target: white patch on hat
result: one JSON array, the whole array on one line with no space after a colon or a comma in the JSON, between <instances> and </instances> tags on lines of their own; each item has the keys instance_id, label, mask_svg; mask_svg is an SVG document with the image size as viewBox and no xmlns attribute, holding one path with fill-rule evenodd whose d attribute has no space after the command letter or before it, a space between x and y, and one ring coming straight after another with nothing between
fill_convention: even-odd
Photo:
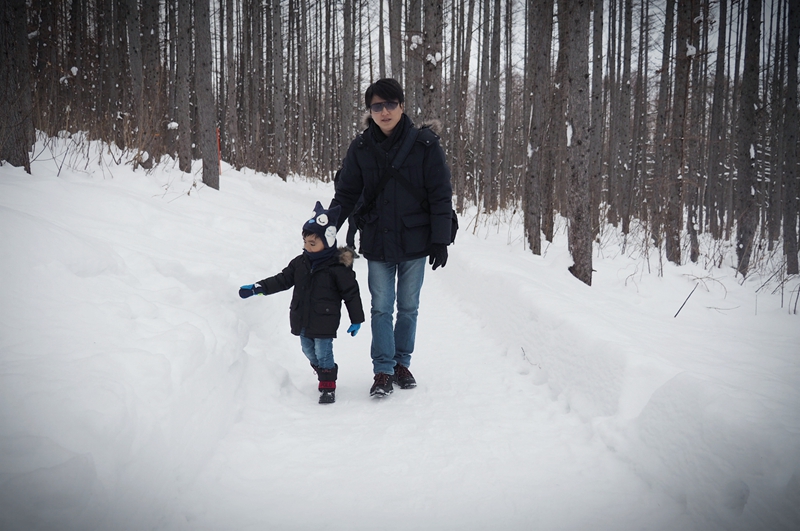
<instances>
[{"instance_id":1,"label":"white patch on hat","mask_svg":"<svg viewBox=\"0 0 800 531\"><path fill-rule=\"evenodd\" d=\"M328 215L323 213L318 216L317 215L316 221L320 226L324 226L328 225Z\"/></svg>"},{"instance_id":2,"label":"white patch on hat","mask_svg":"<svg viewBox=\"0 0 800 531\"><path fill-rule=\"evenodd\" d=\"M325 232L325 237L327 241L328 247L332 247L335 244L337 231L335 226L329 226Z\"/></svg>"}]
</instances>

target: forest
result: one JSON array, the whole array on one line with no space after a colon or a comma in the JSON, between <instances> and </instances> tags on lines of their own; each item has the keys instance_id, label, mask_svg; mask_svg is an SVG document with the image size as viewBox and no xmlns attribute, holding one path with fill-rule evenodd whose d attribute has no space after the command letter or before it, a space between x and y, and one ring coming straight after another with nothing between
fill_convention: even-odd
<instances>
[{"instance_id":1,"label":"forest","mask_svg":"<svg viewBox=\"0 0 800 531\"><path fill-rule=\"evenodd\" d=\"M128 151L136 167L172 163L190 173L192 160L202 159L202 183L220 189L219 160L287 178L291 173L330 181L354 135L362 129L364 89L377 78L394 77L406 88L405 111L417 124L435 123L452 171L455 208L475 205L483 216L509 209L523 213L527 246L537 255L552 237L558 215L569 220L569 244L575 277L591 285L593 244L605 226L636 236L675 265L701 259L701 241L729 242L735 247L737 275L746 276L758 261L769 255L777 275L798 275L798 47L800 43L800 2L794 0L230 0L6 0L0 30L0 161L29 168L36 135L65 137L78 132Z\"/></svg>"}]
</instances>

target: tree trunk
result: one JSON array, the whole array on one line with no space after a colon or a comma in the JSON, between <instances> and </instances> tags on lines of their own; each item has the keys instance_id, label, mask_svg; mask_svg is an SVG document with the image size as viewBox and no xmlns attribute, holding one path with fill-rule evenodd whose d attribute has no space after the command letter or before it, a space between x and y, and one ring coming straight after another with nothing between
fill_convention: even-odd
<instances>
[{"instance_id":1,"label":"tree trunk","mask_svg":"<svg viewBox=\"0 0 800 531\"><path fill-rule=\"evenodd\" d=\"M694 52L689 51L693 20L693 0L678 0L677 35L675 62L675 83L674 87L669 145L665 167L668 186L666 238L666 255L668 260L676 264L681 264L681 232L683 221L682 186L686 175L684 153L686 117L688 101L691 64Z\"/></svg>"},{"instance_id":2,"label":"tree trunk","mask_svg":"<svg viewBox=\"0 0 800 531\"><path fill-rule=\"evenodd\" d=\"M574 276L589 286L592 281L592 231L589 213L588 161L589 153L589 69L588 64L589 42L589 30L591 9L589 0L569 0L564 19L568 41L564 44L568 49L568 111L566 116L567 130L567 163L569 175L569 187L568 198L570 223L569 230L569 245L574 264L569 269Z\"/></svg>"},{"instance_id":3,"label":"tree trunk","mask_svg":"<svg viewBox=\"0 0 800 531\"><path fill-rule=\"evenodd\" d=\"M741 68L743 48L745 37L746 1L740 1L737 15L736 48L735 58L733 63L734 69L730 110L731 136L728 146L728 158L733 173L735 173L738 156L737 152L739 143L737 138L738 130L738 114L740 110L741 90ZM735 178L729 178L726 187L726 222L724 239L731 239L734 227L734 220L738 218L740 207L735 186L737 182Z\"/></svg>"},{"instance_id":4,"label":"tree trunk","mask_svg":"<svg viewBox=\"0 0 800 531\"><path fill-rule=\"evenodd\" d=\"M240 139L240 131L238 126L237 103L237 79L241 79L236 70L234 28L234 17L235 13L233 0L226 0L225 20L227 29L227 52L226 61L227 81L226 100L224 105L225 117L225 137L223 141L228 162L238 169L241 168L240 153L240 148L237 143Z\"/></svg>"},{"instance_id":5,"label":"tree trunk","mask_svg":"<svg viewBox=\"0 0 800 531\"><path fill-rule=\"evenodd\" d=\"M118 39L115 33L117 29L117 12L115 0L102 0L100 8L101 19L98 25L98 35L97 50L101 74L100 92L98 109L102 117L100 123L101 137L111 142L115 141L115 133L116 117L121 108L120 93L119 89L124 72L118 53Z\"/></svg>"},{"instance_id":6,"label":"tree trunk","mask_svg":"<svg viewBox=\"0 0 800 531\"><path fill-rule=\"evenodd\" d=\"M664 214L666 210L664 203L667 197L669 186L666 161L669 144L667 133L670 115L669 98L671 87L670 64L673 36L674 22L675 0L667 0L665 12L665 22L662 49L662 60L661 67L654 140L655 148L654 173L652 190L651 205L652 232L657 246L660 247L666 227L666 222Z\"/></svg>"},{"instance_id":7,"label":"tree trunk","mask_svg":"<svg viewBox=\"0 0 800 531\"><path fill-rule=\"evenodd\" d=\"M737 254L738 262L737 271L745 277L748 273L752 249L758 218L758 208L756 202L756 161L759 154L757 143L756 105L760 102L758 93L761 13L761 0L748 0L747 9L747 24L745 40L744 68L742 78L740 111L737 126L738 155L737 166L737 193L740 207L737 228Z\"/></svg>"},{"instance_id":8,"label":"tree trunk","mask_svg":"<svg viewBox=\"0 0 800 531\"><path fill-rule=\"evenodd\" d=\"M353 0L344 0L342 4L343 17L344 21L343 26L342 80L341 87L340 107L341 131L342 138L350 138L354 134L355 115L353 106L354 102L355 82L355 38L353 32ZM340 160L344 158L348 143L341 142L338 156Z\"/></svg>"},{"instance_id":9,"label":"tree trunk","mask_svg":"<svg viewBox=\"0 0 800 531\"><path fill-rule=\"evenodd\" d=\"M195 0L195 17L196 39L195 59L198 127L198 137L203 163L203 183L212 188L219 190L219 169L216 136L214 98L212 90L212 61L210 23L210 11L209 0Z\"/></svg>"},{"instance_id":10,"label":"tree trunk","mask_svg":"<svg viewBox=\"0 0 800 531\"><path fill-rule=\"evenodd\" d=\"M421 0L407 0L406 25L407 49L405 71L405 94L406 98L405 111L415 121L421 114L423 102L423 56L424 46L422 28L422 11Z\"/></svg>"},{"instance_id":11,"label":"tree trunk","mask_svg":"<svg viewBox=\"0 0 800 531\"><path fill-rule=\"evenodd\" d=\"M796 1L790 1L788 11L787 68L787 89L784 115L784 190L784 238L783 243L787 261L787 275L798 275L798 237L797 230L798 208L798 170L800 138L798 131L800 120L800 110L798 110L798 52L800 48L800 4Z\"/></svg>"},{"instance_id":12,"label":"tree trunk","mask_svg":"<svg viewBox=\"0 0 800 531\"><path fill-rule=\"evenodd\" d=\"M618 212L618 194L619 186L617 172L617 156L618 158L620 128L616 121L620 99L619 94L619 68L622 55L619 50L619 42L621 30L621 23L617 15L618 5L622 0L609 0L609 7L608 50L607 55L608 71L606 81L607 112L609 119L608 137L605 155L606 165L606 222L616 227L619 221Z\"/></svg>"},{"instance_id":13,"label":"tree trunk","mask_svg":"<svg viewBox=\"0 0 800 531\"><path fill-rule=\"evenodd\" d=\"M714 86L709 130L708 159L708 192L709 199L707 203L709 208L708 216L712 236L717 239L721 238L721 220L723 201L722 182L723 171L721 158L723 151L723 117L726 79L725 72L727 25L727 0L719 0L719 21Z\"/></svg>"},{"instance_id":14,"label":"tree trunk","mask_svg":"<svg viewBox=\"0 0 800 531\"><path fill-rule=\"evenodd\" d=\"M467 192L467 152L466 148L468 133L465 126L465 122L467 114L467 96L469 84L469 69L471 57L472 31L476 0L469 0L467 20L466 25L459 30L462 35L461 40L464 44L461 59L457 66L458 70L452 101L455 101L455 112L456 120L454 125L455 133L455 139L453 152L455 180L455 191L457 195L457 209L462 212Z\"/></svg>"},{"instance_id":15,"label":"tree trunk","mask_svg":"<svg viewBox=\"0 0 800 531\"><path fill-rule=\"evenodd\" d=\"M783 2L779 2L776 14L774 3L770 17L774 23L771 32L774 36L774 43L773 66L771 78L771 87L766 84L769 80L765 78L765 96L770 95L769 145L769 172L763 180L766 187L766 201L765 210L768 233L767 239L768 250L773 251L775 243L780 239L783 204L783 167L785 145L783 141L784 97L788 88L784 88L784 69L786 62L784 56L785 44L783 40L784 30L782 23L784 19L783 13L785 10ZM767 49L767 56L771 55Z\"/></svg>"},{"instance_id":16,"label":"tree trunk","mask_svg":"<svg viewBox=\"0 0 800 531\"><path fill-rule=\"evenodd\" d=\"M298 144L297 153L298 171L310 171L310 166L308 158L312 148L310 129L307 125L308 115L312 113L312 102L309 96L309 91L311 84L308 51L309 38L307 33L306 0L300 0L300 6L297 31L297 91L296 128L298 132Z\"/></svg>"},{"instance_id":17,"label":"tree trunk","mask_svg":"<svg viewBox=\"0 0 800 531\"><path fill-rule=\"evenodd\" d=\"M634 88L633 129L631 149L632 153L632 159L630 167L630 181L632 185L630 209L630 215L646 221L647 212L642 206L642 200L644 196L647 166L647 94L648 78L647 74L648 54L647 44L649 37L649 4L643 3L640 8L639 51L636 79Z\"/></svg>"},{"instance_id":18,"label":"tree trunk","mask_svg":"<svg viewBox=\"0 0 800 531\"><path fill-rule=\"evenodd\" d=\"M137 0L126 0L127 14L128 56L131 78L132 116L132 124L136 132L134 141L136 149L142 149L143 118L144 114L143 85L143 69L141 48L139 7Z\"/></svg>"},{"instance_id":19,"label":"tree trunk","mask_svg":"<svg viewBox=\"0 0 800 531\"><path fill-rule=\"evenodd\" d=\"M528 119L528 128L527 163L525 185L525 229L531 250L534 254L541 255L542 208L541 199L541 180L544 138L548 108L548 97L550 90L550 66L554 0L527 0L527 43L525 81L525 93L527 97L526 119Z\"/></svg>"},{"instance_id":20,"label":"tree trunk","mask_svg":"<svg viewBox=\"0 0 800 531\"><path fill-rule=\"evenodd\" d=\"M700 194L703 187L702 163L703 149L702 125L705 121L705 104L704 97L706 81L703 72L703 68L707 54L705 48L701 47L699 31L701 24L705 35L706 22L706 16L700 17L702 21L697 18L699 14L699 8L692 11L692 19L690 43L697 52L692 58L691 73L691 109L687 120L689 141L685 147L685 151L687 159L683 185L684 201L686 208L686 230L689 238L690 260L695 264L699 258L699 246L698 233L702 224L700 217Z\"/></svg>"},{"instance_id":21,"label":"tree trunk","mask_svg":"<svg viewBox=\"0 0 800 531\"><path fill-rule=\"evenodd\" d=\"M403 0L387 0L389 15L389 30L391 63L391 76L403 86L403 48L401 31L402 9Z\"/></svg>"},{"instance_id":22,"label":"tree trunk","mask_svg":"<svg viewBox=\"0 0 800 531\"><path fill-rule=\"evenodd\" d=\"M385 33L384 26L384 0L378 0L379 19L378 44L379 74L380 79L387 78L386 69ZM373 82L373 78L370 78L369 82Z\"/></svg>"},{"instance_id":23,"label":"tree trunk","mask_svg":"<svg viewBox=\"0 0 800 531\"><path fill-rule=\"evenodd\" d=\"M632 0L624 0L624 27L619 27L623 33L622 75L618 88L619 97L616 115L612 117L618 129L617 149L614 167L610 169L617 177L619 184L618 191L619 195L615 200L618 212L622 222L622 232L628 235L630 228L630 222L633 192L633 187L631 163L631 81L632 37L633 33L632 22L633 4Z\"/></svg>"},{"instance_id":24,"label":"tree trunk","mask_svg":"<svg viewBox=\"0 0 800 531\"><path fill-rule=\"evenodd\" d=\"M284 67L281 4L281 0L273 0L272 21L272 57L273 79L275 89L273 93L274 143L273 147L275 170L281 179L286 180L288 173L288 167L286 137L286 124L285 111L286 91L284 75Z\"/></svg>"},{"instance_id":25,"label":"tree trunk","mask_svg":"<svg viewBox=\"0 0 800 531\"><path fill-rule=\"evenodd\" d=\"M603 104L603 12L604 2L600 0L595 0L593 15L592 52L593 62L592 66L590 142L589 179L590 191L590 217L594 226L599 227L600 216L599 211L602 190L604 121ZM597 233L597 228L594 228L593 233Z\"/></svg>"},{"instance_id":26,"label":"tree trunk","mask_svg":"<svg viewBox=\"0 0 800 531\"><path fill-rule=\"evenodd\" d=\"M425 54L423 80L423 92L424 96L423 111L423 121L428 122L441 116L441 92L443 56L442 58L443 0L426 0L425 5L424 32L424 46Z\"/></svg>"},{"instance_id":27,"label":"tree trunk","mask_svg":"<svg viewBox=\"0 0 800 531\"><path fill-rule=\"evenodd\" d=\"M0 20L0 77L3 81L0 96L0 161L5 160L13 166L22 166L27 173L31 173L29 152L34 142L32 118L32 110L30 74L28 51L28 40L25 21L27 20L24 0L10 0L4 2L2 22Z\"/></svg>"},{"instance_id":28,"label":"tree trunk","mask_svg":"<svg viewBox=\"0 0 800 531\"><path fill-rule=\"evenodd\" d=\"M157 159L164 151L162 139L166 130L162 119L164 112L162 101L163 88L160 79L162 70L161 66L159 45L160 39L159 8L160 0L142 0L141 7L141 45L142 67L142 104L143 114L138 121L143 131L144 141L143 147L149 152L150 157L146 162L150 162Z\"/></svg>"},{"instance_id":29,"label":"tree trunk","mask_svg":"<svg viewBox=\"0 0 800 531\"><path fill-rule=\"evenodd\" d=\"M176 67L176 114L173 118L178 125L177 147L179 166L180 170L187 173L191 172L192 155L191 150L192 124L189 105L191 88L190 80L190 74L192 38L192 0L178 0L177 62Z\"/></svg>"},{"instance_id":30,"label":"tree trunk","mask_svg":"<svg viewBox=\"0 0 800 531\"><path fill-rule=\"evenodd\" d=\"M547 241L553 242L555 227L555 215L558 205L556 198L557 194L557 186L564 187L559 183L568 181L568 176L566 172L566 136L564 132L564 120L567 111L566 104L568 97L568 46L559 46L554 77L556 82L549 84L547 124L545 129L544 148L540 181L542 217L542 230ZM569 42L565 31L567 23L558 24L558 36L559 42ZM568 10L568 0L557 0L558 11L565 14ZM565 205L564 210L569 210Z\"/></svg>"},{"instance_id":31,"label":"tree trunk","mask_svg":"<svg viewBox=\"0 0 800 531\"><path fill-rule=\"evenodd\" d=\"M484 127L485 156L484 161L484 205L487 212L496 211L498 194L496 188L498 174L500 111L499 107L500 101L500 88L501 0L495 0L493 7L491 41L489 65L489 77L485 86ZM486 8L490 7L487 1Z\"/></svg>"}]
</instances>

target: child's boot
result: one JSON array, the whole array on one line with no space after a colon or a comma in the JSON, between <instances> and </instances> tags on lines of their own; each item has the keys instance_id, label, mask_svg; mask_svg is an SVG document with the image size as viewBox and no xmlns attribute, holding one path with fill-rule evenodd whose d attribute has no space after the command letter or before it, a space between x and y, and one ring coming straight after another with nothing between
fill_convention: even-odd
<instances>
[{"instance_id":1,"label":"child's boot","mask_svg":"<svg viewBox=\"0 0 800 531\"><path fill-rule=\"evenodd\" d=\"M319 388L320 393L319 403L324 404L335 403L335 396L336 382L338 374L338 365L335 364L332 369L325 369L317 368L317 373L319 381Z\"/></svg>"}]
</instances>

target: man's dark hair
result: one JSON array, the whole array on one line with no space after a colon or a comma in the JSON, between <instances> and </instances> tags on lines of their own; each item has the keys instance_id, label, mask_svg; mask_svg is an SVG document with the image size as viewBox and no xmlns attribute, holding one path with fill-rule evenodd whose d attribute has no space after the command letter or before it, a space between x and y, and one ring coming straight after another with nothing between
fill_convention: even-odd
<instances>
[{"instance_id":1,"label":"man's dark hair","mask_svg":"<svg viewBox=\"0 0 800 531\"><path fill-rule=\"evenodd\" d=\"M373 96L377 95L387 101L397 101L402 104L404 103L404 94L403 89L399 83L394 79L390 78L386 78L376 81L368 87L365 93L365 103L367 108L369 108L371 104Z\"/></svg>"}]
</instances>

